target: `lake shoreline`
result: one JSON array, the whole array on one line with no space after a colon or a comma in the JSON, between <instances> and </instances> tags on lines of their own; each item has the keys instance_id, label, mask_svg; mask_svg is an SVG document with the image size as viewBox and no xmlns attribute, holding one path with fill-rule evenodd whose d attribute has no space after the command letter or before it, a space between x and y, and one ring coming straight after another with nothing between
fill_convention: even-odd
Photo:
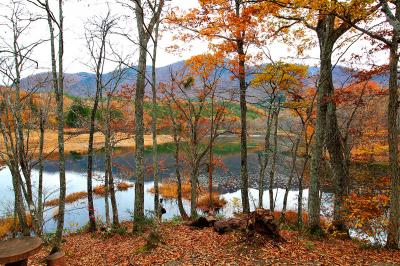
<instances>
[{"instance_id":1,"label":"lake shoreline","mask_svg":"<svg viewBox=\"0 0 400 266\"><path fill-rule=\"evenodd\" d=\"M89 133L81 129L65 129L64 138L64 150L66 155L70 154L79 155L88 155L88 147ZM46 160L58 160L58 135L56 130L47 129L44 136L45 140L43 152ZM119 132L114 135L117 142L114 149L133 150L135 147L135 139L133 134L128 134L123 132ZM39 133L36 131L31 131L29 144L30 146L30 151L34 156L38 156L39 151L38 147L39 143ZM94 149L99 150L104 148L105 136L100 132L96 132L94 135ZM173 143L173 138L169 135L157 135L157 144ZM144 136L144 144L146 148L152 146L152 134L148 134ZM0 160L0 164L4 164L4 162ZM0 135L0 142L2 141L2 137ZM1 148L0 151L4 151Z\"/></svg>"}]
</instances>

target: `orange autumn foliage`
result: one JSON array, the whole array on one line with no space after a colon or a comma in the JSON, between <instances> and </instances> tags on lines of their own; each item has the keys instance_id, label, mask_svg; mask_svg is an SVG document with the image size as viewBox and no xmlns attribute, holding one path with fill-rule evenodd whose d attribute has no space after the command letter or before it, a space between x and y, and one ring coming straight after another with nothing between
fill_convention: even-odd
<instances>
[{"instance_id":1,"label":"orange autumn foliage","mask_svg":"<svg viewBox=\"0 0 400 266\"><path fill-rule=\"evenodd\" d=\"M379 232L385 231L388 224L388 220L386 214L389 208L390 198L389 196L390 178L386 177L382 177L369 184L369 186L354 192L347 196L345 202L345 208L346 218L348 222L352 227L365 233L371 237L377 237Z\"/></svg>"}]
</instances>

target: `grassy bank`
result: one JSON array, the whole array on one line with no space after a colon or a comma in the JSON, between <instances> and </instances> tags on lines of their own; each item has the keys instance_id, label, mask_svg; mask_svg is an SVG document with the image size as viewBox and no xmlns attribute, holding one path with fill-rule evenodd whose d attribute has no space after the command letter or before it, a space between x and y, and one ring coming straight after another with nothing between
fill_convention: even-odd
<instances>
[{"instance_id":1,"label":"grassy bank","mask_svg":"<svg viewBox=\"0 0 400 266\"><path fill-rule=\"evenodd\" d=\"M82 155L87 154L88 146L89 134L78 129L70 129L66 130L64 138L65 142L65 153L68 154ZM58 152L58 135L56 130L45 130L44 154L46 155L50 154L49 159L56 159ZM116 145L116 148L127 149L133 149L135 146L135 138L125 133L116 133L116 139L119 140ZM30 131L30 152L37 156L38 154L39 132L35 131ZM103 148L105 139L103 134L99 132L94 134L94 149L98 150ZM165 135L158 135L157 142L162 145L173 141L172 137ZM145 135L144 140L145 146L152 146L152 135ZM4 145L1 145L0 152L4 152ZM2 137L0 134L0 143L4 142Z\"/></svg>"}]
</instances>

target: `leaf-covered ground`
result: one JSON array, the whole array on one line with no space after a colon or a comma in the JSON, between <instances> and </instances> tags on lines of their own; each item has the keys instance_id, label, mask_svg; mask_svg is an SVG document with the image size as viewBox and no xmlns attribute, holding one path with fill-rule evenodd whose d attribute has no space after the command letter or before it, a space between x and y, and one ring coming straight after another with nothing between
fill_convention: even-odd
<instances>
[{"instance_id":1,"label":"leaf-covered ground","mask_svg":"<svg viewBox=\"0 0 400 266\"><path fill-rule=\"evenodd\" d=\"M163 224L159 230L163 240L155 248L150 250L145 247L147 240L148 232L141 236L122 235L106 236L100 233L92 234L87 233L67 236L63 246L66 256L67 265L205 265L400 265L400 251L393 251L382 249L363 248L353 241L332 239L316 240L310 240L302 238L298 238L295 232L281 231L287 242L277 242L260 238L250 240L241 232L220 235L209 228L200 230L192 229L183 225ZM30 265L44 265L44 258L50 248L46 247L30 261Z\"/></svg>"}]
</instances>

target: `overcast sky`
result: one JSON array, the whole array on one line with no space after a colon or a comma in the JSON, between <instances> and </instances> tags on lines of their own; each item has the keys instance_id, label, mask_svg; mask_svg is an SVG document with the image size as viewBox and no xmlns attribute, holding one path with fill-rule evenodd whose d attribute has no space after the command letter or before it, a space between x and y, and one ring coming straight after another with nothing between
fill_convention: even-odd
<instances>
[{"instance_id":1,"label":"overcast sky","mask_svg":"<svg viewBox=\"0 0 400 266\"><path fill-rule=\"evenodd\" d=\"M125 31L132 30L132 36L135 36L135 21L130 10L117 3L117 0L67 0L64 5L65 27L65 47L64 66L65 72L71 73L78 72L93 72L88 64L90 60L84 36L86 22L96 16L102 16L110 9L113 14L121 18L120 27ZM159 50L157 66L165 66L173 63L207 51L207 44L199 41L183 47L184 51L179 54L168 53L165 49L173 43L171 38L173 34L168 32L163 34L162 38L159 43ZM305 58L298 59L295 51L287 46L279 42L275 42L268 45L268 49L275 60L280 59L310 65L317 65L319 52L318 47L306 52ZM39 62L39 69L26 71L23 76L36 72L48 71L50 64L50 57L48 44L44 44L35 50L34 56ZM48 28L45 20L35 24L26 37L28 40L34 38L48 38ZM130 55L137 59L136 48L122 38L114 37L114 41L117 45L119 50L126 56ZM172 0L169 4L183 8L190 8L197 6L197 0ZM369 49L368 43L364 41L355 43L342 59L350 56L351 53ZM373 59L378 63L386 61L386 55L380 54ZM29 4L29 11L41 11ZM114 66L108 64L106 71L112 70ZM56 1L50 1L54 4Z\"/></svg>"}]
</instances>

